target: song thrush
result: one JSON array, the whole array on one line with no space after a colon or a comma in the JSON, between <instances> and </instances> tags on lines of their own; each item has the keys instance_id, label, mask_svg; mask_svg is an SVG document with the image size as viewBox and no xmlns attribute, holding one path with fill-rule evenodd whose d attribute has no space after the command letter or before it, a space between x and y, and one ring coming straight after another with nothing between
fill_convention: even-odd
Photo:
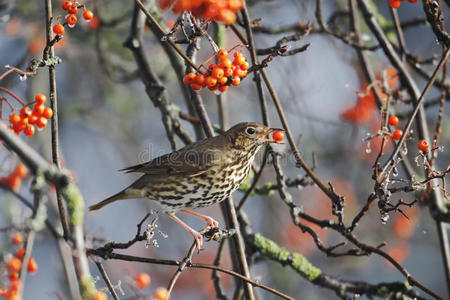
<instances>
[{"instance_id":1,"label":"song thrush","mask_svg":"<svg viewBox=\"0 0 450 300\"><path fill-rule=\"evenodd\" d=\"M205 139L189 145L181 149L154 159L148 162L123 169L120 171L143 173L144 175L122 191L100 202L89 207L89 210L96 210L117 200L139 198L146 198L157 201L167 215L185 228L195 239L198 250L202 246L202 234L194 230L177 217L175 213L179 211L193 215L205 220L208 227L217 228L219 223L212 218L189 210L197 208L209 206L227 199L233 191L237 189L247 176L256 153L266 142L277 142L267 137L273 132L280 129L269 128L263 125L251 122L237 124L223 134Z\"/></svg>"}]
</instances>

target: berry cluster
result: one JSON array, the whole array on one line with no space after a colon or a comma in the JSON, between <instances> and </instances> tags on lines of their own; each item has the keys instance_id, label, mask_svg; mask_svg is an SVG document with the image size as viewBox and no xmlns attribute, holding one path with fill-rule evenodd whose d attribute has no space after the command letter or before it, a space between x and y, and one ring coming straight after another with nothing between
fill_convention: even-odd
<instances>
[{"instance_id":1,"label":"berry cluster","mask_svg":"<svg viewBox=\"0 0 450 300\"><path fill-rule=\"evenodd\" d=\"M210 64L205 74L191 72L186 75L183 80L186 85L190 85L195 90L199 90L205 87L212 91L224 92L232 85L236 86L240 84L242 78L246 76L249 65L242 53L237 51L234 54L234 59L232 62L228 57L228 51L224 49L220 49L216 56L220 62L219 64Z\"/></svg>"},{"instance_id":2,"label":"berry cluster","mask_svg":"<svg viewBox=\"0 0 450 300\"><path fill-rule=\"evenodd\" d=\"M196 17L202 19L219 21L225 24L229 25L235 23L236 19L236 12L243 8L243 0L224 0L220 1L204 0L160 0L159 5L163 10L171 6L172 6L172 11L177 14L186 11L190 11Z\"/></svg>"},{"instance_id":3,"label":"berry cluster","mask_svg":"<svg viewBox=\"0 0 450 300\"><path fill-rule=\"evenodd\" d=\"M90 22L94 17L94 15L92 11L85 9L85 5L81 4L76 1L63 1L62 4L62 8L68 13L65 18L66 18L66 22L62 24L59 23L54 25L53 30L54 33L58 35L63 35L64 33L64 25L66 25L67 24L71 29L75 26L78 21L77 15L79 7L80 8L84 10L83 14L83 18L88 22Z\"/></svg>"},{"instance_id":4,"label":"berry cluster","mask_svg":"<svg viewBox=\"0 0 450 300\"><path fill-rule=\"evenodd\" d=\"M22 130L26 136L33 136L35 132L34 124L40 129L45 128L47 124L49 119L53 116L53 110L49 107L45 107L46 96L42 94L37 94L35 97L35 103L32 109L28 106L25 106L20 110L20 114L16 113L10 114L9 119L10 127L18 136Z\"/></svg>"},{"instance_id":5,"label":"berry cluster","mask_svg":"<svg viewBox=\"0 0 450 300\"><path fill-rule=\"evenodd\" d=\"M21 163L16 166L15 170L6 177L2 177L0 178L0 182L5 185L10 187L11 189L16 190L20 188L23 179L27 177L28 175L28 170L24 164Z\"/></svg>"},{"instance_id":6,"label":"berry cluster","mask_svg":"<svg viewBox=\"0 0 450 300\"><path fill-rule=\"evenodd\" d=\"M418 149L422 151L427 151L429 147L429 143L425 140L423 139L418 142ZM388 121L389 125L393 126L394 127L398 125L399 121L398 117L394 115L393 115L389 117ZM399 140L402 136L403 135L403 131L399 129L397 129L392 133L392 137L396 140Z\"/></svg>"},{"instance_id":7,"label":"berry cluster","mask_svg":"<svg viewBox=\"0 0 450 300\"><path fill-rule=\"evenodd\" d=\"M18 249L14 256L12 256L6 260L6 268L8 271L8 275L9 283L8 287L0 288L0 297L4 297L8 300L22 300L19 294L19 290L21 290L23 285L19 277L19 273L22 267L22 263L25 252L23 245ZM27 269L29 273L34 273L38 270L38 265L32 256L28 259ZM15 233L12 238L12 244L19 245L23 244L23 237L21 233Z\"/></svg>"},{"instance_id":8,"label":"berry cluster","mask_svg":"<svg viewBox=\"0 0 450 300\"><path fill-rule=\"evenodd\" d=\"M401 6L401 2L408 1L410 3L415 3L419 1L417 0L389 0L389 5L393 8L399 8Z\"/></svg>"}]
</instances>

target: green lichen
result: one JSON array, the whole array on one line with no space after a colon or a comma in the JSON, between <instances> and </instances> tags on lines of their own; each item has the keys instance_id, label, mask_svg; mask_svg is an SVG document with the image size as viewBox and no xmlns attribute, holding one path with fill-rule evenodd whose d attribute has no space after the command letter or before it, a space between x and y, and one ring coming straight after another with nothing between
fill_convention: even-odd
<instances>
[{"instance_id":1,"label":"green lichen","mask_svg":"<svg viewBox=\"0 0 450 300\"><path fill-rule=\"evenodd\" d=\"M283 247L281 247L273 241L264 237L261 234L257 233L254 236L254 245L261 253L263 255L271 259L279 262L283 264L288 264L298 273L307 280L312 281L316 279L322 272L321 270L313 265L308 261L306 257L299 253L292 253Z\"/></svg>"},{"instance_id":2,"label":"green lichen","mask_svg":"<svg viewBox=\"0 0 450 300\"><path fill-rule=\"evenodd\" d=\"M70 183L63 187L60 191L64 198L66 199L67 205L69 211L70 221L74 226L83 224L84 210L84 201L82 196L77 186L72 183Z\"/></svg>"},{"instance_id":3,"label":"green lichen","mask_svg":"<svg viewBox=\"0 0 450 300\"><path fill-rule=\"evenodd\" d=\"M92 276L82 276L80 284L81 284L81 288L82 298L85 299L90 299L96 295L97 294L97 290L95 286L95 282Z\"/></svg>"}]
</instances>

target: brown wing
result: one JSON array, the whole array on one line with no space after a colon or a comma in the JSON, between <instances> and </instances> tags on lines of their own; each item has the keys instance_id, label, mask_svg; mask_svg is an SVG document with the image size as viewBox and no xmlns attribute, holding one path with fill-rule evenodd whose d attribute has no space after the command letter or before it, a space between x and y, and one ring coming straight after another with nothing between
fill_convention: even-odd
<instances>
[{"instance_id":1,"label":"brown wing","mask_svg":"<svg viewBox=\"0 0 450 300\"><path fill-rule=\"evenodd\" d=\"M199 175L203 173L215 164L220 163L221 151L222 147L218 146L221 144L223 138L220 136L217 137L206 139L187 146L179 150L156 158L148 162L128 167L120 170L129 173L134 172L157 175L167 174L168 175L182 174L191 175Z\"/></svg>"}]
</instances>

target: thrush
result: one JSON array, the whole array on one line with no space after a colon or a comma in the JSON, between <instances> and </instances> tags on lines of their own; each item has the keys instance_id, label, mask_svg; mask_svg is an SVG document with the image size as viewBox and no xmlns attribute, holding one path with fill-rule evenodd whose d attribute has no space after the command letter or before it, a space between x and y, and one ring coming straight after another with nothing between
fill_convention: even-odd
<instances>
[{"instance_id":1,"label":"thrush","mask_svg":"<svg viewBox=\"0 0 450 300\"><path fill-rule=\"evenodd\" d=\"M208 216L190 210L209 206L227 199L240 185L247 177L256 154L261 147L268 142L277 143L272 139L268 138L270 134L281 129L270 128L254 122L246 122L237 124L227 131L220 135L204 139L188 145L182 149L163 155L145 163L136 165L120 170L129 173L144 173L141 177L122 191L100 202L89 207L89 210L96 210L118 200L141 198L146 198L156 201L167 215L186 229L195 238L197 250L201 248L203 240L201 233L191 228L175 215L178 211L196 216L206 221L206 228L218 228L218 222Z\"/></svg>"}]
</instances>

